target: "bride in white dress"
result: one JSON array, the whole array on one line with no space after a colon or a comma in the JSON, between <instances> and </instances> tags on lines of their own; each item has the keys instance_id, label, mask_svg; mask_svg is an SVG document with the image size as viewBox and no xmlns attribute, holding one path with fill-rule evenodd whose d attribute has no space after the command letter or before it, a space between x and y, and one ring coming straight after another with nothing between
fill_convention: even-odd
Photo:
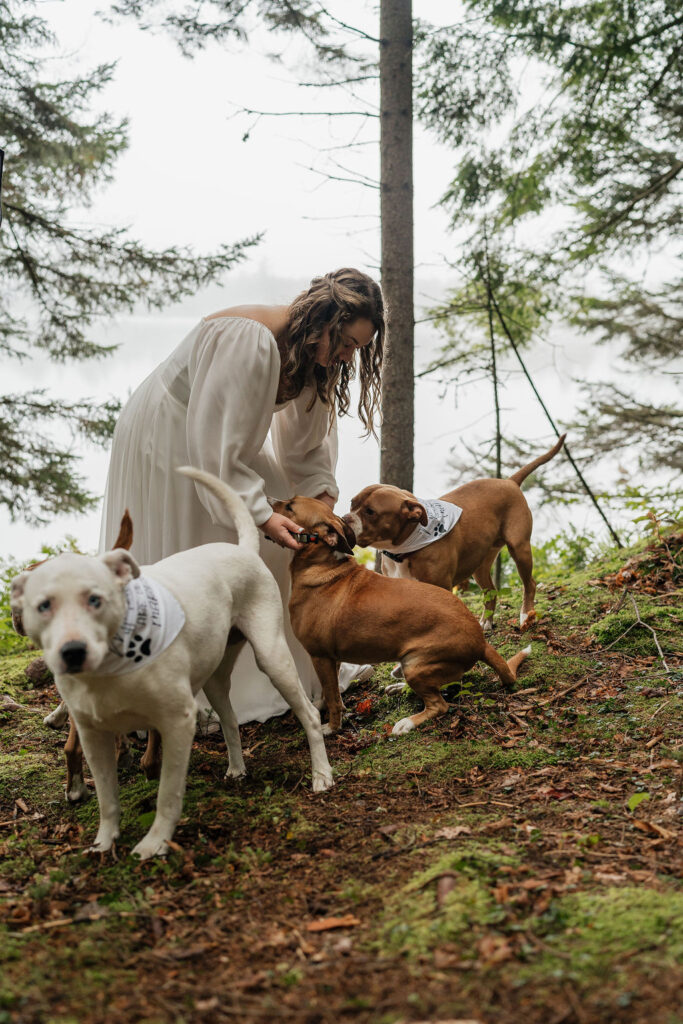
<instances>
[{"instance_id":1,"label":"bride in white dress","mask_svg":"<svg viewBox=\"0 0 683 1024\"><path fill-rule=\"evenodd\" d=\"M144 565L189 548L214 541L236 542L236 534L221 505L204 489L174 471L188 463L220 476L242 496L262 534L261 555L278 582L283 600L286 633L304 688L315 700L321 689L308 655L292 634L288 614L290 550L298 546L290 531L298 531L296 524L272 511L267 498L287 498L296 493L319 498L333 507L336 500L337 416L349 412L349 382L358 372L360 387L358 415L369 432L378 408L385 322L381 291L375 281L356 269L342 269L318 278L288 306L236 306L205 317L158 368L138 387L122 411L115 430L104 504L100 548L105 551L114 541L124 509L130 510L134 529L133 556ZM231 700L239 722L263 720L288 708L256 665L249 645L244 645L232 673ZM342 688L359 675L363 666L342 666L340 681Z\"/></svg>"}]
</instances>

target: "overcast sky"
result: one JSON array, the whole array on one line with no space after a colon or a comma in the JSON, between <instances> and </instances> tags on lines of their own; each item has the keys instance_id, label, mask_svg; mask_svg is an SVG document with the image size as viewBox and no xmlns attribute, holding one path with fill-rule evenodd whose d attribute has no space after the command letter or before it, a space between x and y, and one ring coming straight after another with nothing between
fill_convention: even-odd
<instances>
[{"instance_id":1,"label":"overcast sky","mask_svg":"<svg viewBox=\"0 0 683 1024\"><path fill-rule=\"evenodd\" d=\"M43 361L3 368L5 389L43 385L59 396L126 397L204 315L236 302L287 302L316 275L347 264L378 276L379 250L378 192L373 188L327 179L324 172L342 176L349 163L372 180L378 174L377 125L373 118L253 118L237 112L241 106L264 110L372 109L373 86L367 87L360 101L325 90L297 88L286 65L295 64L302 79L312 79L314 70L305 67L295 43L287 44L284 63L272 63L266 55L276 41L257 31L248 45L212 46L188 61L167 36L143 32L131 22L107 26L95 15L92 0L44 0L38 11L55 28L63 58L50 58L45 72L54 78L117 59L116 79L98 100L103 108L130 120L130 147L117 164L115 181L99 193L92 208L78 213L79 221L106 226L130 226L131 235L154 247L186 243L201 252L263 231L265 237L248 261L217 285L165 311L122 316L95 328L96 339L120 346L109 360L56 367ZM415 491L425 497L438 495L457 482L446 466L450 449L460 436L473 442L492 433L491 389L483 384L455 393L426 378L417 382L416 464ZM452 156L418 128L415 139L417 318L455 282L446 262L457 254L444 212L436 205L453 172ZM594 378L610 374L610 354L558 333L552 343L540 341L528 358L538 384L559 423L569 418L578 394L573 378L590 370ZM38 529L12 523L0 513L1 553L27 560L45 542L53 544L71 532L84 550L97 548L99 513L82 517L60 517ZM343 511L358 489L378 479L379 457L375 441L361 442L356 418L342 421L338 473ZM509 375L504 396L504 420L516 434L538 440L539 453L551 445L553 436L524 381L515 373ZM88 485L98 495L104 490L108 457L98 449L79 448ZM429 323L418 326L417 369L423 368L442 342ZM375 31L374 16L364 3L345 0L342 17ZM455 4L420 0L419 16L436 21L454 16ZM598 526L595 515L587 504L574 507L570 517L579 530ZM540 516L536 540L557 530L556 517Z\"/></svg>"}]
</instances>

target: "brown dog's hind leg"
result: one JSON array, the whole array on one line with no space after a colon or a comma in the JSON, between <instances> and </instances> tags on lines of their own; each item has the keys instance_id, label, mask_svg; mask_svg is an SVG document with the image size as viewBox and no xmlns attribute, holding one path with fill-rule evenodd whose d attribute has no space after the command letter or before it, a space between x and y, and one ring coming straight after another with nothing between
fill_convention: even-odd
<instances>
[{"instance_id":1,"label":"brown dog's hind leg","mask_svg":"<svg viewBox=\"0 0 683 1024\"><path fill-rule=\"evenodd\" d=\"M518 668L526 658L531 650L530 646L519 652L506 662L502 657L490 644L486 643L482 659L487 664L492 667L501 680L506 690L510 692L514 690L514 686Z\"/></svg>"},{"instance_id":2,"label":"brown dog's hind leg","mask_svg":"<svg viewBox=\"0 0 683 1024\"><path fill-rule=\"evenodd\" d=\"M83 777L83 753L76 725L73 718L69 714L69 734L64 749L67 771L65 795L68 802L75 803L87 798L90 794Z\"/></svg>"},{"instance_id":3,"label":"brown dog's hind leg","mask_svg":"<svg viewBox=\"0 0 683 1024\"><path fill-rule=\"evenodd\" d=\"M140 764L148 780L160 778L161 761L161 737L159 732L154 729L150 729L148 733L146 749L141 759Z\"/></svg>"},{"instance_id":4,"label":"brown dog's hind leg","mask_svg":"<svg viewBox=\"0 0 683 1024\"><path fill-rule=\"evenodd\" d=\"M493 628L493 621L497 598L497 592L491 574L491 568L500 550L498 547L489 551L485 559L473 573L475 580L485 594L484 612L480 621L481 626L485 633L491 632Z\"/></svg>"},{"instance_id":5,"label":"brown dog's hind leg","mask_svg":"<svg viewBox=\"0 0 683 1024\"><path fill-rule=\"evenodd\" d=\"M404 666L406 680L411 689L424 701L424 709L417 714L398 720L392 730L392 734L399 735L409 732L426 722L448 711L448 704L440 693L441 688L445 683L458 681L462 676L464 668L458 670L449 674L448 678L444 677L443 669L438 672L433 670L419 667L415 668Z\"/></svg>"},{"instance_id":6,"label":"brown dog's hind leg","mask_svg":"<svg viewBox=\"0 0 683 1024\"><path fill-rule=\"evenodd\" d=\"M323 734L327 735L339 732L341 727L342 713L344 707L339 689L338 676L338 663L330 658L321 658L311 657L316 672L321 683L329 718L328 723L322 726Z\"/></svg>"},{"instance_id":7,"label":"brown dog's hind leg","mask_svg":"<svg viewBox=\"0 0 683 1024\"><path fill-rule=\"evenodd\" d=\"M520 627L529 626L535 618L534 602L536 590L536 584L532 574L533 564L533 558L530 543L527 538L517 543L507 542L508 550L516 565L524 588L522 607L520 613Z\"/></svg>"}]
</instances>

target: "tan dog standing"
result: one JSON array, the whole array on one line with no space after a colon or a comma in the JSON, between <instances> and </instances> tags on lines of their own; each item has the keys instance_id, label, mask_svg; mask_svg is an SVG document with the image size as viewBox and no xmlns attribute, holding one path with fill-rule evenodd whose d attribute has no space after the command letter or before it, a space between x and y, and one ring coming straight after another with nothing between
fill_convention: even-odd
<instances>
[{"instance_id":1,"label":"tan dog standing","mask_svg":"<svg viewBox=\"0 0 683 1024\"><path fill-rule=\"evenodd\" d=\"M408 684L424 700L424 711L396 723L392 732L400 735L445 712L449 706L440 694L441 687L457 680L480 659L492 667L508 690L513 689L517 669L529 652L529 647L506 662L486 640L481 625L458 597L439 588L415 581L388 578L358 565L351 552L356 539L351 528L321 501L300 496L272 503L274 511L290 518L303 528L306 539L292 559L290 568L292 585L289 607L293 631L308 652L320 679L329 714L328 734L340 730L342 705L338 684L338 664L344 661L375 664L399 659Z\"/></svg>"},{"instance_id":2,"label":"tan dog standing","mask_svg":"<svg viewBox=\"0 0 683 1024\"><path fill-rule=\"evenodd\" d=\"M535 617L534 602L536 586L532 573L533 561L530 543L533 516L520 488L523 481L536 469L553 458L560 451L566 435L562 435L550 450L506 479L484 478L467 483L443 495L439 500L459 507L463 511L453 528L443 536L410 553L392 555L395 549L404 547L419 526L427 526L426 508L414 494L390 485L374 484L365 488L352 499L351 512L342 517L355 533L358 544L383 550L382 570L385 575L418 580L449 590L473 577L487 595L481 625L487 633L493 628L496 594L490 570L502 547L506 546L517 567L524 589L520 626L530 623Z\"/></svg>"}]
</instances>

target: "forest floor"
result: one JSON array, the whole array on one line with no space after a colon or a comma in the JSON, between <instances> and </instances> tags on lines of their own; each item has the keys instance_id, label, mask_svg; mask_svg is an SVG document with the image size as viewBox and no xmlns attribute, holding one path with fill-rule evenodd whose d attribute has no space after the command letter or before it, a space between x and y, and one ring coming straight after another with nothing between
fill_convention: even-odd
<instances>
[{"instance_id":1,"label":"forest floor","mask_svg":"<svg viewBox=\"0 0 683 1024\"><path fill-rule=\"evenodd\" d=\"M54 688L34 689L23 671L35 654L21 653L0 659L0 693L13 698L0 703L0 1024L271 1022L302 1024L442 1022L552 1024L674 1024L683 1020L682 761L683 638L680 630L683 535L671 532L627 551L612 552L585 570L548 579L539 587L537 623L523 636L517 626L520 597L516 576L503 599L492 641L508 657L531 640L533 653L520 672L516 694L504 695L489 669L470 671L460 692L446 689L450 712L408 736L391 737L391 724L419 706L415 695L384 696L390 665L345 695L348 713L342 735L327 741L337 785L324 795L311 793L309 756L302 732L293 715L241 728L249 778L226 784L224 746L215 734L196 739L183 814L169 858L141 864L128 855L151 821L158 784L146 780L136 766L143 744L133 740L134 765L120 769L123 821L115 858L84 855L96 832L97 800L71 807L64 800L63 734L49 731L41 717L57 705ZM475 610L481 595L464 595Z\"/></svg>"}]
</instances>

